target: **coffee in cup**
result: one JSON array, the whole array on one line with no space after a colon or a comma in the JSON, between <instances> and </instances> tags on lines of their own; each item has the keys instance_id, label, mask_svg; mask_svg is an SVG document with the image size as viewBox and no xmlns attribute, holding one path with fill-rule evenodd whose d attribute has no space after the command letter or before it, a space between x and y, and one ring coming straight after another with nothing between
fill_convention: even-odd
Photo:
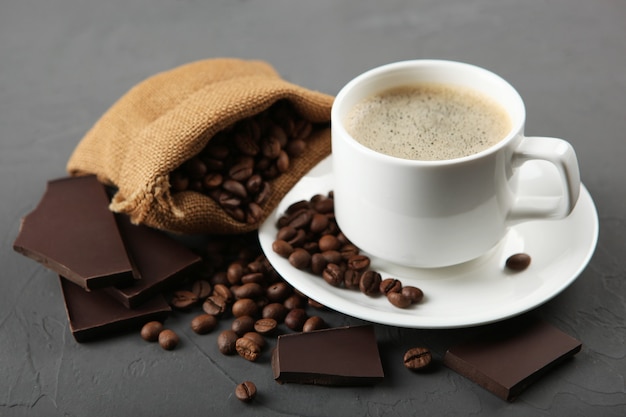
<instances>
[{"instance_id":1,"label":"coffee in cup","mask_svg":"<svg viewBox=\"0 0 626 417\"><path fill-rule=\"evenodd\" d=\"M357 102L349 111L344 122L347 131L356 140L368 148L381 153L400 158L419 160L443 160L459 158L480 152L494 145L504 138L511 129L510 117L502 106L490 97L468 87L437 83L418 83L393 88L371 95Z\"/></svg>"}]
</instances>

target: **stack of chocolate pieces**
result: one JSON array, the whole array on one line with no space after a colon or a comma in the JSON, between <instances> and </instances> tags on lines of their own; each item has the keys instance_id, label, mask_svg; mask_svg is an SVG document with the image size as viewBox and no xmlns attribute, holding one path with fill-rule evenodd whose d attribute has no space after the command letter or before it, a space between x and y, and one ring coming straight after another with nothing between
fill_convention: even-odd
<instances>
[{"instance_id":1,"label":"stack of chocolate pieces","mask_svg":"<svg viewBox=\"0 0 626 417\"><path fill-rule=\"evenodd\" d=\"M201 262L200 257L181 243L161 232L147 227L133 225L125 215L116 215L109 210L109 198L105 188L94 175L59 179L48 182L46 191L37 207L23 219L19 233L14 243L14 250L39 262L59 275L71 331L76 340L80 342L130 328L136 328L151 320L164 320L171 310L162 292Z\"/></svg>"}]
</instances>

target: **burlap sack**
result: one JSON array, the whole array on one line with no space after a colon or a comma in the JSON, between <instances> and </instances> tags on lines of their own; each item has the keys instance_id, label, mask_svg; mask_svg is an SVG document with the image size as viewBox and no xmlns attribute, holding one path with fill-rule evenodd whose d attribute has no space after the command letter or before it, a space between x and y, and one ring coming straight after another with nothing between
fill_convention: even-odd
<instances>
[{"instance_id":1,"label":"burlap sack","mask_svg":"<svg viewBox=\"0 0 626 417\"><path fill-rule=\"evenodd\" d=\"M201 151L215 134L237 121L259 113L281 99L288 99L302 116L314 123L329 122L333 97L298 86L283 80L269 64L259 61L246 61L234 59L213 59L195 62L155 75L136 85L117 101L95 124L80 142L68 161L67 168L70 175L96 174L100 181L118 188L110 206L112 211L129 214L132 222L174 232L187 233L240 233L255 230L299 179L330 152L330 131L328 127L319 130L309 138L306 154L292 160L288 171L272 181L272 192L268 201L262 205L264 216L258 223L248 224L236 221L208 196L192 191L170 193L169 173L184 162Z\"/></svg>"}]
</instances>

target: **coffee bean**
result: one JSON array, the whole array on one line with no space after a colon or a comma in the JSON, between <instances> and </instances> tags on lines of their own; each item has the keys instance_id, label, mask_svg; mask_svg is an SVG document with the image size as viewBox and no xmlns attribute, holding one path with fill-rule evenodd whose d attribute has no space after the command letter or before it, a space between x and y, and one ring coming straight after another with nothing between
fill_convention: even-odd
<instances>
[{"instance_id":1,"label":"coffee bean","mask_svg":"<svg viewBox=\"0 0 626 417\"><path fill-rule=\"evenodd\" d=\"M306 302L305 298L297 294L293 294L284 300L283 305L289 310L297 309L302 308L305 306Z\"/></svg>"},{"instance_id":2,"label":"coffee bean","mask_svg":"<svg viewBox=\"0 0 626 417\"><path fill-rule=\"evenodd\" d=\"M266 305L262 310L262 318L270 318L275 320L280 323L284 321L284 319L287 314L289 310L282 304L277 302Z\"/></svg>"},{"instance_id":3,"label":"coffee bean","mask_svg":"<svg viewBox=\"0 0 626 417\"><path fill-rule=\"evenodd\" d=\"M202 306L203 311L208 314L215 316L219 316L223 314L226 310L228 303L221 297L216 295L212 295L207 298L204 302Z\"/></svg>"},{"instance_id":4,"label":"coffee bean","mask_svg":"<svg viewBox=\"0 0 626 417\"><path fill-rule=\"evenodd\" d=\"M301 331L303 326L306 321L308 317L304 309L299 308L295 308L290 311L285 318L284 322L287 327L292 330L297 331Z\"/></svg>"},{"instance_id":5,"label":"coffee bean","mask_svg":"<svg viewBox=\"0 0 626 417\"><path fill-rule=\"evenodd\" d=\"M422 347L415 347L410 349L405 353L404 358L404 363L405 367L411 370L415 371L422 370L428 367L431 363L432 357L430 350L426 348Z\"/></svg>"},{"instance_id":6,"label":"coffee bean","mask_svg":"<svg viewBox=\"0 0 626 417\"><path fill-rule=\"evenodd\" d=\"M233 355L236 351L236 342L239 336L232 330L223 330L219 335L217 339L217 343L219 351L223 354L228 355Z\"/></svg>"},{"instance_id":7,"label":"coffee bean","mask_svg":"<svg viewBox=\"0 0 626 417\"><path fill-rule=\"evenodd\" d=\"M231 285L238 284L241 282L241 277L246 273L245 268L246 267L239 262L233 262L228 266L227 271L227 276L228 280Z\"/></svg>"},{"instance_id":8,"label":"coffee bean","mask_svg":"<svg viewBox=\"0 0 626 417\"><path fill-rule=\"evenodd\" d=\"M307 144L304 140L296 139L294 139L287 144L286 149L287 154L291 157L296 157L300 156L305 152Z\"/></svg>"},{"instance_id":9,"label":"coffee bean","mask_svg":"<svg viewBox=\"0 0 626 417\"><path fill-rule=\"evenodd\" d=\"M518 253L508 257L505 264L507 268L516 271L521 271L525 269L529 266L531 262L531 258L528 254L524 253Z\"/></svg>"},{"instance_id":10,"label":"coffee bean","mask_svg":"<svg viewBox=\"0 0 626 417\"><path fill-rule=\"evenodd\" d=\"M288 259L291 265L295 268L300 270L304 270L309 267L311 259L311 254L305 250L301 248L297 248L289 255Z\"/></svg>"},{"instance_id":11,"label":"coffee bean","mask_svg":"<svg viewBox=\"0 0 626 417\"><path fill-rule=\"evenodd\" d=\"M246 222L249 224L254 224L260 222L264 216L264 212L260 205L255 202L250 202L247 207L246 214Z\"/></svg>"},{"instance_id":12,"label":"coffee bean","mask_svg":"<svg viewBox=\"0 0 626 417\"><path fill-rule=\"evenodd\" d=\"M252 316L245 315L235 318L231 324L231 328L239 337L246 333L254 330L255 326L255 320Z\"/></svg>"},{"instance_id":13,"label":"coffee bean","mask_svg":"<svg viewBox=\"0 0 626 417\"><path fill-rule=\"evenodd\" d=\"M247 190L250 194L258 194L258 193L261 189L263 184L263 180L261 176L258 174L254 174L248 176L248 177L245 183L245 186ZM250 172L252 174L252 169ZM239 180L242 181L244 180Z\"/></svg>"},{"instance_id":14,"label":"coffee bean","mask_svg":"<svg viewBox=\"0 0 626 417\"><path fill-rule=\"evenodd\" d=\"M291 226L297 229L306 228L309 224L312 219L312 213L309 208L299 210L291 215L289 217L287 225Z\"/></svg>"},{"instance_id":15,"label":"coffee bean","mask_svg":"<svg viewBox=\"0 0 626 417\"><path fill-rule=\"evenodd\" d=\"M339 265L331 263L327 265L322 274L323 279L329 284L333 286L338 287L342 285L344 280L344 271Z\"/></svg>"},{"instance_id":16,"label":"coffee bean","mask_svg":"<svg viewBox=\"0 0 626 417\"><path fill-rule=\"evenodd\" d=\"M263 349L266 343L264 337L260 334L254 331L253 331L245 333L242 337L247 338L251 340L257 344L261 349Z\"/></svg>"},{"instance_id":17,"label":"coffee bean","mask_svg":"<svg viewBox=\"0 0 626 417\"><path fill-rule=\"evenodd\" d=\"M255 282L248 282L232 290L234 297L238 299L246 298L250 298L254 299L259 297L265 293L265 289L259 284ZM258 274L262 276L259 272Z\"/></svg>"},{"instance_id":18,"label":"coffee bean","mask_svg":"<svg viewBox=\"0 0 626 417\"><path fill-rule=\"evenodd\" d=\"M235 345L236 352L242 357L250 361L256 361L261 353L261 349L259 345L255 343L252 339L248 338L241 337L236 340Z\"/></svg>"},{"instance_id":19,"label":"coffee bean","mask_svg":"<svg viewBox=\"0 0 626 417\"><path fill-rule=\"evenodd\" d=\"M346 260L351 258L353 256L358 255L360 251L359 248L352 244L347 243L342 246L339 251L342 257L342 258Z\"/></svg>"},{"instance_id":20,"label":"coffee bean","mask_svg":"<svg viewBox=\"0 0 626 417\"><path fill-rule=\"evenodd\" d=\"M243 285L251 283L260 284L265 284L265 279L266 281L264 274L259 272L256 272L252 273L248 273L242 276L241 281Z\"/></svg>"},{"instance_id":21,"label":"coffee bean","mask_svg":"<svg viewBox=\"0 0 626 417\"><path fill-rule=\"evenodd\" d=\"M409 307L412 303L411 299L407 296L401 292L389 292L386 294L388 299L391 304L399 308L405 308Z\"/></svg>"},{"instance_id":22,"label":"coffee bean","mask_svg":"<svg viewBox=\"0 0 626 417\"><path fill-rule=\"evenodd\" d=\"M276 328L278 324L276 320L272 318L264 318L257 320L254 324L254 330L258 333L264 335L272 333Z\"/></svg>"},{"instance_id":23,"label":"coffee bean","mask_svg":"<svg viewBox=\"0 0 626 417\"><path fill-rule=\"evenodd\" d=\"M187 173L191 178L195 179L202 178L206 175L207 171L207 167L201 159L197 157L193 157L187 162L185 168Z\"/></svg>"},{"instance_id":24,"label":"coffee bean","mask_svg":"<svg viewBox=\"0 0 626 417\"><path fill-rule=\"evenodd\" d=\"M232 195L241 199L247 198L247 191L244 185L240 182L232 179L228 179L223 182L222 187L223 189Z\"/></svg>"},{"instance_id":25,"label":"coffee bean","mask_svg":"<svg viewBox=\"0 0 626 417\"><path fill-rule=\"evenodd\" d=\"M309 228L312 233L321 233L328 228L329 222L329 218L325 214L319 213L314 213L310 223Z\"/></svg>"},{"instance_id":26,"label":"coffee bean","mask_svg":"<svg viewBox=\"0 0 626 417\"><path fill-rule=\"evenodd\" d=\"M177 346L179 342L179 338L177 334L172 330L168 329L164 329L159 333L158 338L159 345L166 350L173 350Z\"/></svg>"},{"instance_id":27,"label":"coffee bean","mask_svg":"<svg viewBox=\"0 0 626 417\"><path fill-rule=\"evenodd\" d=\"M424 295L422 290L416 287L410 286L404 286L401 291L401 293L410 299L412 303L417 303L423 300Z\"/></svg>"},{"instance_id":28,"label":"coffee bean","mask_svg":"<svg viewBox=\"0 0 626 417\"><path fill-rule=\"evenodd\" d=\"M282 174L288 171L291 163L289 156L284 150L281 150L278 157L276 161L276 167L279 173Z\"/></svg>"},{"instance_id":29,"label":"coffee bean","mask_svg":"<svg viewBox=\"0 0 626 417\"><path fill-rule=\"evenodd\" d=\"M381 276L378 272L371 270L366 270L361 276L359 285L360 291L369 296L374 296L380 294L380 290Z\"/></svg>"},{"instance_id":30,"label":"coffee bean","mask_svg":"<svg viewBox=\"0 0 626 417\"><path fill-rule=\"evenodd\" d=\"M254 383L250 381L244 381L236 386L235 391L235 397L244 402L249 402L253 401L257 394L257 389Z\"/></svg>"},{"instance_id":31,"label":"coffee bean","mask_svg":"<svg viewBox=\"0 0 626 417\"><path fill-rule=\"evenodd\" d=\"M173 296L170 302L171 306L178 309L186 309L190 307L198 302L198 298L194 292L184 290L180 290L174 292Z\"/></svg>"},{"instance_id":32,"label":"coffee bean","mask_svg":"<svg viewBox=\"0 0 626 417\"><path fill-rule=\"evenodd\" d=\"M329 250L321 253L322 257L323 256L327 263L343 264L344 260L344 259L339 251L333 250Z\"/></svg>"},{"instance_id":33,"label":"coffee bean","mask_svg":"<svg viewBox=\"0 0 626 417\"><path fill-rule=\"evenodd\" d=\"M279 229L276 236L276 240L283 240L287 242L288 241L295 237L297 233L297 229L291 226L287 225L288 226L284 226Z\"/></svg>"},{"instance_id":34,"label":"coffee bean","mask_svg":"<svg viewBox=\"0 0 626 417\"><path fill-rule=\"evenodd\" d=\"M193 331L198 334L204 334L208 333L212 331L216 328L218 322L215 316L207 314L202 314L195 317L192 320L190 325Z\"/></svg>"},{"instance_id":35,"label":"coffee bean","mask_svg":"<svg viewBox=\"0 0 626 417\"><path fill-rule=\"evenodd\" d=\"M347 259L348 268L359 271L363 271L368 268L369 268L370 264L370 258L364 255L359 254L351 256Z\"/></svg>"},{"instance_id":36,"label":"coffee bean","mask_svg":"<svg viewBox=\"0 0 626 417\"><path fill-rule=\"evenodd\" d=\"M208 297L212 293L212 289L211 285L208 281L204 280L197 280L192 284L192 288L191 290L200 301Z\"/></svg>"},{"instance_id":37,"label":"coffee bean","mask_svg":"<svg viewBox=\"0 0 626 417\"><path fill-rule=\"evenodd\" d=\"M292 294L292 289L288 284L283 281L272 284L266 290L266 295L271 302L281 302L285 300L285 299Z\"/></svg>"},{"instance_id":38,"label":"coffee bean","mask_svg":"<svg viewBox=\"0 0 626 417\"><path fill-rule=\"evenodd\" d=\"M219 297L219 298L223 299L225 303L231 303L234 297L230 289L224 284L215 284L213 290L213 296Z\"/></svg>"},{"instance_id":39,"label":"coffee bean","mask_svg":"<svg viewBox=\"0 0 626 417\"><path fill-rule=\"evenodd\" d=\"M314 253L311 257L311 261L310 268L312 273L316 275L321 276L324 270L328 266L328 262L322 253Z\"/></svg>"},{"instance_id":40,"label":"coffee bean","mask_svg":"<svg viewBox=\"0 0 626 417\"><path fill-rule=\"evenodd\" d=\"M150 321L143 326L140 333L141 337L145 340L150 342L154 342L158 340L159 334L163 329L163 324L157 321Z\"/></svg>"},{"instance_id":41,"label":"coffee bean","mask_svg":"<svg viewBox=\"0 0 626 417\"><path fill-rule=\"evenodd\" d=\"M323 252L328 251L336 251L341 247L341 243L339 241L336 236L330 235L325 235L320 238L318 242L319 250Z\"/></svg>"},{"instance_id":42,"label":"coffee bean","mask_svg":"<svg viewBox=\"0 0 626 417\"><path fill-rule=\"evenodd\" d=\"M400 292L402 289L402 285L400 281L396 279L392 278L387 278L383 280L382 281L380 285L380 291L381 293L386 295L391 292Z\"/></svg>"},{"instance_id":43,"label":"coffee bean","mask_svg":"<svg viewBox=\"0 0 626 417\"><path fill-rule=\"evenodd\" d=\"M344 273L343 278L344 282L343 283L345 288L350 289L360 289L360 281L362 273L358 271L351 269L347 269Z\"/></svg>"},{"instance_id":44,"label":"coffee bean","mask_svg":"<svg viewBox=\"0 0 626 417\"><path fill-rule=\"evenodd\" d=\"M303 325L302 330L304 332L309 332L326 328L326 324L322 317L316 316L312 316L307 319Z\"/></svg>"},{"instance_id":45,"label":"coffee bean","mask_svg":"<svg viewBox=\"0 0 626 417\"><path fill-rule=\"evenodd\" d=\"M266 181L264 181L261 186L259 191L256 196L254 200L254 202L260 205L264 204L269 198L271 194L272 189L270 183Z\"/></svg>"},{"instance_id":46,"label":"coffee bean","mask_svg":"<svg viewBox=\"0 0 626 417\"><path fill-rule=\"evenodd\" d=\"M236 301L232 306L232 312L233 316L237 317L246 316L244 315L252 316L256 315L258 311L258 307L256 303L252 299L248 298L243 298Z\"/></svg>"},{"instance_id":47,"label":"coffee bean","mask_svg":"<svg viewBox=\"0 0 626 417\"><path fill-rule=\"evenodd\" d=\"M253 177L254 167L254 160L251 158L242 158L234 165L228 170L228 176L232 179L239 182L248 181ZM260 188L260 176L257 176L259 183ZM247 191L250 191L249 187Z\"/></svg>"},{"instance_id":48,"label":"coffee bean","mask_svg":"<svg viewBox=\"0 0 626 417\"><path fill-rule=\"evenodd\" d=\"M237 148L242 154L250 156L254 156L258 154L260 150L258 143L256 143L255 139L248 134L241 132L234 136L234 142Z\"/></svg>"},{"instance_id":49,"label":"coffee bean","mask_svg":"<svg viewBox=\"0 0 626 417\"><path fill-rule=\"evenodd\" d=\"M203 187L207 189L215 189L221 186L222 185L224 180L222 175L218 173L214 172L211 172L204 176L202 183Z\"/></svg>"}]
</instances>

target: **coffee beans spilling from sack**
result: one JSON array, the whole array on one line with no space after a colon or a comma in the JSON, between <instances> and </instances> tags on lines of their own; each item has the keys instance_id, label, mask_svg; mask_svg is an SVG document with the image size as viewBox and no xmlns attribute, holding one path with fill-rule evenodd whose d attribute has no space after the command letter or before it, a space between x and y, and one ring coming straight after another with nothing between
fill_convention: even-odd
<instances>
[{"instance_id":1,"label":"coffee beans spilling from sack","mask_svg":"<svg viewBox=\"0 0 626 417\"><path fill-rule=\"evenodd\" d=\"M319 194L314 196L309 200L302 200L291 204L277 222L277 235L272 247L273 251L287 259L294 268L308 271L323 278L329 285L348 289L359 290L366 295L373 297L381 295L386 296L390 303L399 308L406 308L423 300L423 293L421 289L411 286L403 286L399 280L392 278L382 278L380 273L370 268L371 261L369 257L360 253L360 249L349 241L339 228L334 218L334 201L332 192L326 196Z\"/></svg>"},{"instance_id":2,"label":"coffee beans spilling from sack","mask_svg":"<svg viewBox=\"0 0 626 417\"><path fill-rule=\"evenodd\" d=\"M307 140L316 127L300 115L288 101L281 100L259 114L239 121L216 134L201 152L170 173L170 182L173 192L192 190L208 195L222 207L235 220L251 224L257 223L263 216L262 206L268 199L272 190L271 181L289 170L291 159L303 155L307 147Z\"/></svg>"}]
</instances>

